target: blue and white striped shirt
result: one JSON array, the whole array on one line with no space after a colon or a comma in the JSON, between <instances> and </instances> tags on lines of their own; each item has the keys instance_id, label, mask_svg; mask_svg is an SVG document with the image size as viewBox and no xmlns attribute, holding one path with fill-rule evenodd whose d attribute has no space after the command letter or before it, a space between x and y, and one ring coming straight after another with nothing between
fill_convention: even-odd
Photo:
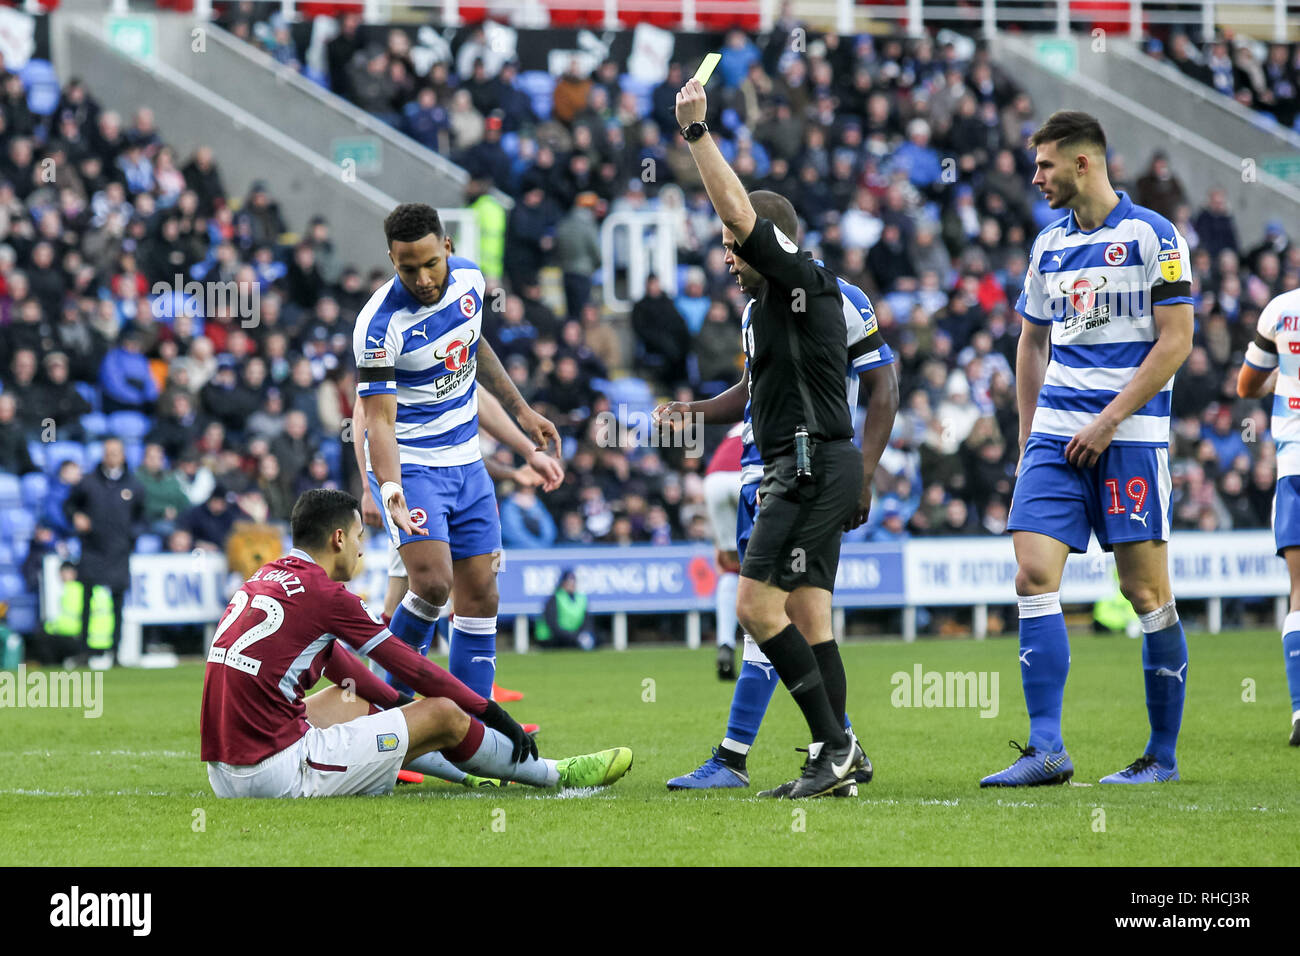
<instances>
[{"instance_id":1,"label":"blue and white striped shirt","mask_svg":"<svg viewBox=\"0 0 1300 956\"><path fill-rule=\"evenodd\" d=\"M1134 376L1156 340L1153 306L1191 303L1188 244L1169 221L1153 211L1136 205L1121 191L1119 203L1096 230L1081 232L1072 212L1043 230L1033 244L1025 286L1016 307L1027 322L1051 326L1051 356L1033 420L1032 433L1069 438L1095 419ZM1165 447L1169 443L1172 376L1157 395L1119 425L1111 444Z\"/></svg>"},{"instance_id":2,"label":"blue and white striped shirt","mask_svg":"<svg viewBox=\"0 0 1300 956\"><path fill-rule=\"evenodd\" d=\"M1272 299L1261 312L1257 327L1257 339L1248 346L1245 358L1247 364L1262 370L1280 369L1274 391L1270 431L1276 444L1277 478L1300 475L1300 289L1293 289Z\"/></svg>"},{"instance_id":3,"label":"blue and white striped shirt","mask_svg":"<svg viewBox=\"0 0 1300 956\"><path fill-rule=\"evenodd\" d=\"M477 417L476 375L485 279L476 264L460 256L449 256L447 287L437 304L422 306L395 276L378 289L359 313L354 332L354 354L359 372L359 395L395 394L397 399L396 435L401 463L440 467L469 464L481 458ZM364 375L363 369L394 369L391 378ZM367 440L366 459L369 468L369 448Z\"/></svg>"}]
</instances>

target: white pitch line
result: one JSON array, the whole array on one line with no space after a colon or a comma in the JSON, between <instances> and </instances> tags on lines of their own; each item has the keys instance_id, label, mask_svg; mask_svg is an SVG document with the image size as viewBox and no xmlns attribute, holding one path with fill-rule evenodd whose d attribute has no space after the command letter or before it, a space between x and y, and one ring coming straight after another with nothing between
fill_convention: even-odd
<instances>
[{"instance_id":1,"label":"white pitch line","mask_svg":"<svg viewBox=\"0 0 1300 956\"><path fill-rule=\"evenodd\" d=\"M21 752L21 756L28 757L49 757L57 755L74 756L128 756L148 758L189 759L198 759L198 754L193 752L164 750L152 751L139 751L120 749L108 750L76 751L37 750Z\"/></svg>"}]
</instances>

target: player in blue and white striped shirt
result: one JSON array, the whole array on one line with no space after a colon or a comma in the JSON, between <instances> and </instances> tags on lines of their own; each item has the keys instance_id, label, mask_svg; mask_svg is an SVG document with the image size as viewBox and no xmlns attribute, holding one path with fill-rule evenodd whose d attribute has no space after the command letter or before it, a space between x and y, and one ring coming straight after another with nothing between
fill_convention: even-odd
<instances>
[{"instance_id":1,"label":"player in blue and white striped shirt","mask_svg":"<svg viewBox=\"0 0 1300 956\"><path fill-rule=\"evenodd\" d=\"M1276 444L1277 480L1272 515L1277 554L1286 560L1291 584L1289 610L1282 629L1284 660L1293 710L1289 743L1300 747L1300 289L1292 289L1272 299L1261 312L1254 340L1248 347L1238 380L1237 393L1244 398L1258 398L1274 392L1270 431Z\"/></svg>"},{"instance_id":2,"label":"player in blue and white striped shirt","mask_svg":"<svg viewBox=\"0 0 1300 956\"><path fill-rule=\"evenodd\" d=\"M849 359L845 380L846 396L850 409L857 406L860 380L866 382L872 394L860 444L863 449L863 499L852 527L860 526L868 517L872 479L880 455L888 441L899 403L893 351L883 340L870 299L856 286L837 276L842 295ZM742 666L733 694L725 736L710 758L691 773L670 779L666 784L669 790L748 787L747 758L779 680L769 661L752 637L745 634ZM737 557L742 560L757 514L757 494L765 466L754 442L751 404L748 398L748 349L743 380L715 399L704 403L675 403L659 407L657 415L703 413L705 423L727 423L743 399L743 424L739 506L735 523ZM857 795L857 784L871 781L872 770L869 762L833 791L835 796ZM742 316L742 342L747 334L754 300L749 301Z\"/></svg>"},{"instance_id":3,"label":"player in blue and white striped shirt","mask_svg":"<svg viewBox=\"0 0 1300 956\"><path fill-rule=\"evenodd\" d=\"M1169 584L1167 547L1171 482L1168 461L1170 399L1173 376L1191 351L1193 315L1186 242L1169 221L1112 189L1107 172L1105 135L1096 119L1084 113L1060 110L1030 138L1038 169L1033 181L1054 208L1068 213L1042 231L1033 244L1025 287L1016 308L1024 318L1017 357L1021 455L1008 523L1017 559L1021 675L1030 719L1029 741L1010 768L982 779L981 786L1017 786L1064 783L1074 772L1061 736L1061 712L1070 654L1059 589L1067 554L1086 551L1093 532L1104 550L1114 550L1122 591L1140 616L1144 636L1143 659L1150 737L1140 758L1102 783L1144 783L1178 779L1175 745L1181 722L1187 670L1186 642Z\"/></svg>"},{"instance_id":4,"label":"player in blue and white striped shirt","mask_svg":"<svg viewBox=\"0 0 1300 956\"><path fill-rule=\"evenodd\" d=\"M478 384L491 391L540 451L559 441L555 425L526 405L481 331L485 279L475 263L455 255L437 212L425 204L400 204L385 221L385 234L396 275L376 291L358 315L353 338L360 397L367 426L367 459L390 534L404 561L410 588L392 617L391 631L424 651L432 642L436 621L455 584L456 613L451 634L450 671L479 694L490 698L494 674L497 601L496 571L502 539L493 485L482 460L478 436Z\"/></svg>"}]
</instances>

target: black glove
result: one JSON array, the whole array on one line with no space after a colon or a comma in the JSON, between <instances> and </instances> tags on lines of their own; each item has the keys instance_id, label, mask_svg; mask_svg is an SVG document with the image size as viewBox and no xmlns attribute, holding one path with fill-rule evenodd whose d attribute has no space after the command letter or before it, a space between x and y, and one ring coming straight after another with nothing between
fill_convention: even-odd
<instances>
[{"instance_id":1,"label":"black glove","mask_svg":"<svg viewBox=\"0 0 1300 956\"><path fill-rule=\"evenodd\" d=\"M502 708L495 701L489 701L488 706L479 718L485 725L507 737L513 743L512 762L517 764L527 757L538 758L538 753L535 739L528 735L518 723Z\"/></svg>"}]
</instances>

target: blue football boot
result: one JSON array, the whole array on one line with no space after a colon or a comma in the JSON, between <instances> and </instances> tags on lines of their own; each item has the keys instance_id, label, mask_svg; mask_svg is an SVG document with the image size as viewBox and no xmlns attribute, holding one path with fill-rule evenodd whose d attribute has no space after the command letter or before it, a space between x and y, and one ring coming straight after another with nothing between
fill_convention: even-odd
<instances>
[{"instance_id":1,"label":"blue football boot","mask_svg":"<svg viewBox=\"0 0 1300 956\"><path fill-rule=\"evenodd\" d=\"M1101 779L1101 784L1134 784L1178 781L1180 778L1176 764L1172 767L1161 766L1153 754L1145 754L1126 768Z\"/></svg>"},{"instance_id":2,"label":"blue football boot","mask_svg":"<svg viewBox=\"0 0 1300 956\"><path fill-rule=\"evenodd\" d=\"M713 748L713 755L700 766L689 774L673 778L667 781L667 789L672 790L697 789L741 788L750 786L747 772L730 767L718 757L718 748Z\"/></svg>"},{"instance_id":3,"label":"blue football boot","mask_svg":"<svg viewBox=\"0 0 1300 956\"><path fill-rule=\"evenodd\" d=\"M1064 749L1051 753L1040 752L1034 747L1021 747L1016 741L1010 741L1010 746L1022 755L1007 768L980 780L980 787L1000 787L1033 786L1063 784L1072 777L1074 770L1072 762Z\"/></svg>"}]
</instances>

